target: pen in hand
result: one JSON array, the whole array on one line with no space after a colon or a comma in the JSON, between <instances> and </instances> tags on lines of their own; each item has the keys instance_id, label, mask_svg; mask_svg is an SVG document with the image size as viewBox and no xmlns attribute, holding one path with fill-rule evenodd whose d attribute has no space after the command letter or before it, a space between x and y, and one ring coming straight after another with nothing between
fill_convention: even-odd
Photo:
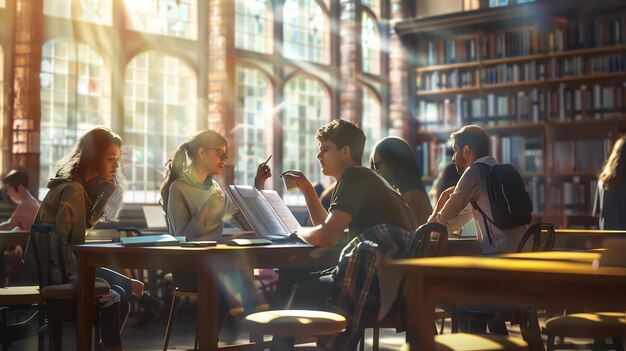
<instances>
[{"instance_id":1,"label":"pen in hand","mask_svg":"<svg viewBox=\"0 0 626 351\"><path fill-rule=\"evenodd\" d=\"M274 155L270 155L267 159L267 160L264 161L260 166L262 167L266 165L267 165L267 164L272 157Z\"/></svg>"}]
</instances>

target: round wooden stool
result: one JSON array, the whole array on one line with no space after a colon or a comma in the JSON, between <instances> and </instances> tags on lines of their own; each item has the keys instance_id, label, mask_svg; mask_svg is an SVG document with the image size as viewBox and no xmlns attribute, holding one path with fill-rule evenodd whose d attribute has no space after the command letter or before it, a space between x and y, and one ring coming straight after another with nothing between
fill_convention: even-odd
<instances>
[{"instance_id":1,"label":"round wooden stool","mask_svg":"<svg viewBox=\"0 0 626 351\"><path fill-rule=\"evenodd\" d=\"M608 349L623 350L622 341L622 337L626 336L626 314L623 312L598 312L596 313L581 313L555 317L551 318L546 321L545 334L548 334L547 346L547 350L553 350L566 348L570 348L568 344L555 344L555 337L563 337L586 338L594 339L594 343L597 348ZM614 345L604 343L607 338L613 339ZM600 341L601 345L596 344Z\"/></svg>"},{"instance_id":2,"label":"round wooden stool","mask_svg":"<svg viewBox=\"0 0 626 351\"><path fill-rule=\"evenodd\" d=\"M518 338L490 335L484 335L461 333L457 333L455 334L435 335L436 350L439 351L528 351L528 344L523 340Z\"/></svg>"},{"instance_id":3,"label":"round wooden stool","mask_svg":"<svg viewBox=\"0 0 626 351\"><path fill-rule=\"evenodd\" d=\"M274 310L249 314L242 323L242 328L247 331L252 335L261 335L256 338L259 349L263 349L262 335L269 335L281 337L294 337L294 338L325 335L340 333L346 328L346 319L341 315L329 312L313 310Z\"/></svg>"}]
</instances>

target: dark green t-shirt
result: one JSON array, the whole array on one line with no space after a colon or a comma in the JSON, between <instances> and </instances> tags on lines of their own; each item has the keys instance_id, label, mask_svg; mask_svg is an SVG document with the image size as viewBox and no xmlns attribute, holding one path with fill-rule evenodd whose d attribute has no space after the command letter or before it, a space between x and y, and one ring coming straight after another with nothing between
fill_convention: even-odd
<instances>
[{"instance_id":1,"label":"dark green t-shirt","mask_svg":"<svg viewBox=\"0 0 626 351\"><path fill-rule=\"evenodd\" d=\"M339 179L332 196L329 212L333 210L341 210L350 214L352 219L348 227L351 239L373 226L381 224L392 224L412 231L415 222L411 212L403 198L393 189L389 186L387 182L374 171L366 167L359 166L347 168Z\"/></svg>"}]
</instances>

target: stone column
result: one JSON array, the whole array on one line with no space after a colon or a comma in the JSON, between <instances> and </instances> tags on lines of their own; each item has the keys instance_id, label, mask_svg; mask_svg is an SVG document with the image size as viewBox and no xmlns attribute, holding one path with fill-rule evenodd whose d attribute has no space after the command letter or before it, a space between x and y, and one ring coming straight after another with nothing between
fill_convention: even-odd
<instances>
[{"instance_id":1,"label":"stone column","mask_svg":"<svg viewBox=\"0 0 626 351\"><path fill-rule=\"evenodd\" d=\"M360 19L357 21L357 13L356 2L353 0L341 0L340 3L340 62L340 107L339 112L341 118L361 124L361 112L362 108L360 91L357 87L356 75L359 70L360 64L360 54L357 50L360 45Z\"/></svg>"},{"instance_id":2,"label":"stone column","mask_svg":"<svg viewBox=\"0 0 626 351\"><path fill-rule=\"evenodd\" d=\"M37 194L39 174L40 140L40 125L41 117L40 94L40 70L42 54L43 5L43 0L16 0L15 14L13 88L11 104L12 108L10 119L12 131L11 136L11 168L22 168L28 175L30 179L30 189L33 194Z\"/></svg>"},{"instance_id":3,"label":"stone column","mask_svg":"<svg viewBox=\"0 0 626 351\"><path fill-rule=\"evenodd\" d=\"M208 104L207 111L209 128L214 129L227 138L232 149L234 141L231 131L233 130L236 98L235 91L235 62L234 33L234 0L209 0L209 34L208 67ZM223 173L223 178L226 183L231 183L234 179L233 160L228 160Z\"/></svg>"}]
</instances>

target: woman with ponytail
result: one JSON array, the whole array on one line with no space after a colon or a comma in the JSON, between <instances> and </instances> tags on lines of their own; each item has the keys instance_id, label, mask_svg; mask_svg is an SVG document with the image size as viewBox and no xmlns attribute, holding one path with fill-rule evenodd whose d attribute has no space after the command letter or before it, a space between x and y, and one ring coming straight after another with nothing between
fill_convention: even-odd
<instances>
[{"instance_id":1,"label":"woman with ponytail","mask_svg":"<svg viewBox=\"0 0 626 351\"><path fill-rule=\"evenodd\" d=\"M214 130L202 130L181 144L168 164L166 176L161 188L162 204L166 212L169 230L172 235L186 236L188 240L216 240L220 238L225 221L233 222L249 230L247 223L234 203L229 200L213 177L221 174L227 159L227 140ZM228 277L220 272L216 272L220 278L221 285L220 322L230 315L226 322L234 322L243 316L244 310L254 312L268 308L258 293L253 280L251 267L249 272L238 274L231 273ZM174 272L174 281L177 287L184 290L197 291L197 276L194 274ZM270 167L263 163L258 166L255 181L255 188L262 190L265 182L271 175ZM234 298L238 292L241 297L241 304Z\"/></svg>"},{"instance_id":2,"label":"woman with ponytail","mask_svg":"<svg viewBox=\"0 0 626 351\"><path fill-rule=\"evenodd\" d=\"M227 159L227 142L225 138L213 130L205 130L197 133L179 146L174 155L173 159L168 163L166 176L161 188L162 204L167 216L169 229L172 235L180 235L187 236L189 240L215 240L219 238L222 232L224 221L234 221L240 225L247 226L236 206L225 197L223 191L212 177L221 174ZM263 163L258 166L255 187L262 190L265 182L271 175L270 167Z\"/></svg>"}]
</instances>

